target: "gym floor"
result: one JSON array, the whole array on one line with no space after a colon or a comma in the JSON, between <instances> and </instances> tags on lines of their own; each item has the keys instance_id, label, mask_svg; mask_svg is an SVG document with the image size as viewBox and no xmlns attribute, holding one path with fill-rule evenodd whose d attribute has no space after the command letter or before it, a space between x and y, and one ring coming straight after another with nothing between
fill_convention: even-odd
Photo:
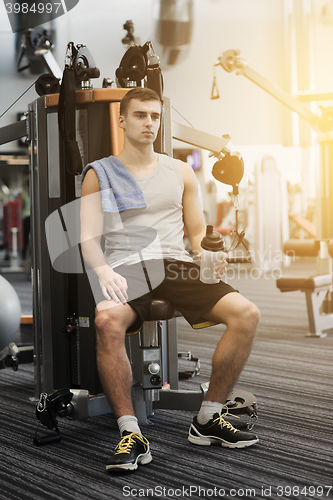
<instances>
[{"instance_id":1,"label":"gym floor","mask_svg":"<svg viewBox=\"0 0 333 500\"><path fill-rule=\"evenodd\" d=\"M141 467L134 473L107 473L104 469L105 459L111 454L119 439L116 422L112 415L105 415L82 421L60 419L59 424L63 437L60 443L38 448L32 442L37 422L35 418L35 404L29 400L34 394L33 365L21 365L16 373L9 368L0 371L1 452L0 499L58 499L101 500L131 497L186 498L219 497L296 498L333 498L332 475L333 451L332 446L333 424L331 395L332 379L333 332L321 339L305 337L308 327L305 297L301 292L281 293L276 287L274 278L270 276L251 277L246 269L231 281L234 287L259 306L262 314L254 349L236 387L254 393L258 402L259 420L255 427L261 441L250 449L234 450L218 447L198 447L187 442L188 427L193 417L193 412L157 410L149 425L143 427L143 431L152 445L153 463ZM201 360L201 373L192 379L181 382L181 388L193 389L209 379L211 355L225 327L221 325L198 331L193 330L179 317L178 322L179 351L190 351ZM23 315L31 313L31 285L26 275L6 275L20 295ZM181 368L189 369L193 364L182 361ZM294 266L295 273L304 270L304 262L300 267ZM312 263L305 263L308 269Z\"/></svg>"}]
</instances>

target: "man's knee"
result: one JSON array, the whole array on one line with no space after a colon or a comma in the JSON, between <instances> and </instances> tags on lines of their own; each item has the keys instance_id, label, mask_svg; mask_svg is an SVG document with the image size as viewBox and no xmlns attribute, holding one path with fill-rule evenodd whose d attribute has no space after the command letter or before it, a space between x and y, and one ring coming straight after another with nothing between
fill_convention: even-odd
<instances>
[{"instance_id":1,"label":"man's knee","mask_svg":"<svg viewBox=\"0 0 333 500\"><path fill-rule=\"evenodd\" d=\"M124 316L118 309L119 308L114 307L109 309L102 310L97 312L95 318L95 326L98 339L99 338L106 338L106 337L110 339L114 337L118 338L124 336L127 328Z\"/></svg>"},{"instance_id":2,"label":"man's knee","mask_svg":"<svg viewBox=\"0 0 333 500\"><path fill-rule=\"evenodd\" d=\"M259 322L260 318L260 312L257 306L253 303L249 301L248 302L245 307L241 314L241 317L243 321L251 327L256 328Z\"/></svg>"},{"instance_id":3,"label":"man's knee","mask_svg":"<svg viewBox=\"0 0 333 500\"><path fill-rule=\"evenodd\" d=\"M234 295L233 293L233 297L230 296L229 308L227 308L226 318L225 322L227 326L233 326L239 331L255 332L255 331L260 319L260 312L257 306L253 303L241 295Z\"/></svg>"}]
</instances>

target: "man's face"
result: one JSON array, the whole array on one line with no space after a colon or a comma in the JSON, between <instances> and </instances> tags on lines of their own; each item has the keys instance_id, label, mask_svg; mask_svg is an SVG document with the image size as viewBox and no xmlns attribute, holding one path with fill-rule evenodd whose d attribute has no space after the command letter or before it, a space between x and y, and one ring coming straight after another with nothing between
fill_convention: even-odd
<instances>
[{"instance_id":1,"label":"man's face","mask_svg":"<svg viewBox=\"0 0 333 500\"><path fill-rule=\"evenodd\" d=\"M161 116L161 107L160 102L156 100L144 101L140 101L136 99L132 99L129 103L126 115L121 115L119 119L119 126L124 129L125 133L127 139L137 144L144 145L152 144L155 140L159 129Z\"/></svg>"}]
</instances>

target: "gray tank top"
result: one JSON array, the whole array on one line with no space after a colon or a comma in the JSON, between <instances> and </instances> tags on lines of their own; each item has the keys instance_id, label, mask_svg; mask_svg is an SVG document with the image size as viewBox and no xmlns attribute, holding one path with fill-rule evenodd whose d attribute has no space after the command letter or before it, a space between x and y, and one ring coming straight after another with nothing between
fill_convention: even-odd
<instances>
[{"instance_id":1,"label":"gray tank top","mask_svg":"<svg viewBox=\"0 0 333 500\"><path fill-rule=\"evenodd\" d=\"M145 208L124 210L120 214L122 230L119 223L115 224L111 214L105 213L105 260L112 268L125 263L132 264L139 262L143 256L144 260L167 258L192 262L192 258L185 249L183 238L183 211L182 200L184 188L184 184L175 160L165 155L159 154L156 169L145 177L134 176L142 191L147 205ZM118 230L114 231L116 226Z\"/></svg>"}]
</instances>

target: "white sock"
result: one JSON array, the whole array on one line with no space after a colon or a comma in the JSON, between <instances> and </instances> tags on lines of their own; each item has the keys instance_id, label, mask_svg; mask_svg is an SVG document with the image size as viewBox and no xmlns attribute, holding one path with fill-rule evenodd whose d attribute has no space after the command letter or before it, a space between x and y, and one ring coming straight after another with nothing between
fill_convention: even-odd
<instances>
[{"instance_id":1,"label":"white sock","mask_svg":"<svg viewBox=\"0 0 333 500\"><path fill-rule=\"evenodd\" d=\"M204 425L205 424L210 420L212 419L214 414L219 412L220 408L224 405L222 403L211 401L203 401L201 405L201 407L197 416L197 420L200 425Z\"/></svg>"},{"instance_id":2,"label":"white sock","mask_svg":"<svg viewBox=\"0 0 333 500\"><path fill-rule=\"evenodd\" d=\"M123 431L127 431L131 433L136 433L141 434L141 431L139 427L137 418L135 416L131 415L125 415L117 419L117 423L122 437Z\"/></svg>"}]
</instances>

